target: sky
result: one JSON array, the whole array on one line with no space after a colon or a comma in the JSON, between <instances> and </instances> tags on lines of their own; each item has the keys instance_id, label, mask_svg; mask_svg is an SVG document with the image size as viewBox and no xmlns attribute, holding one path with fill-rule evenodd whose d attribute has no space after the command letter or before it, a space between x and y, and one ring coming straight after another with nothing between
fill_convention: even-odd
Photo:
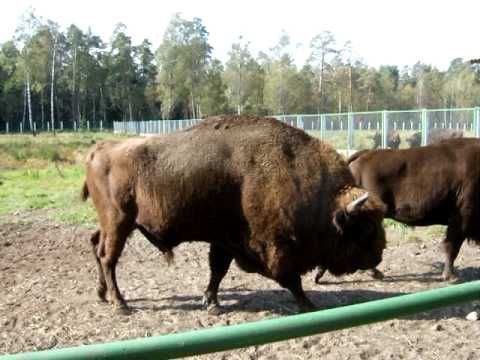
<instances>
[{"instance_id":1,"label":"sky","mask_svg":"<svg viewBox=\"0 0 480 360\"><path fill-rule=\"evenodd\" d=\"M209 44L214 47L213 56L225 62L232 44L242 36L244 42L249 40L251 52L255 55L260 51L268 52L278 41L283 30L289 35L292 43L291 52L298 64L302 66L310 51L309 46L312 37L326 30L333 32L339 46L350 40L352 44L354 58L361 59L368 65L376 67L384 65L410 66L420 61L446 71L451 60L459 57L467 60L480 57L480 24L479 20L480 2L463 0L448 1L406 0L397 1L391 0L329 0L291 0L287 1L251 0L232 1L199 0L149 1L143 0L118 1L87 0L75 1L36 0L16 0L3 3L0 15L0 43L11 39L23 13L31 6L38 16L56 21L63 29L73 23L84 30L91 28L93 33L101 36L103 40L108 41L116 23L121 22L127 26L127 31L136 45L147 37L153 45L154 50L158 47L172 15L179 11L184 19L201 18L209 33Z\"/></svg>"}]
</instances>

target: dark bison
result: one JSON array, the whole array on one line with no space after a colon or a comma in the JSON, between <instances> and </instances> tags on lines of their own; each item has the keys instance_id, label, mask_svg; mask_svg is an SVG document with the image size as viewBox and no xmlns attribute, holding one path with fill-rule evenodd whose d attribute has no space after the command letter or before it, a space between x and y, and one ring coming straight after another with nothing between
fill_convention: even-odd
<instances>
[{"instance_id":1,"label":"dark bison","mask_svg":"<svg viewBox=\"0 0 480 360\"><path fill-rule=\"evenodd\" d=\"M211 273L204 299L209 308L218 308L217 293L221 281L233 260L245 271L258 273L274 280L293 294L301 311L314 308L302 289L301 275L319 265L338 275L375 267L380 263L385 245L385 235L382 223L385 207L377 197L356 186L347 164L333 148L311 137L304 132L273 119L249 117L211 117L191 128L164 136L99 143L87 156L86 179L82 194L83 199L91 196L97 212L100 227L91 237L99 275L97 294L104 301L107 295L120 310L127 308L116 282L115 268L129 234L136 228L163 252L170 256L174 247L185 241L202 241L210 243L209 261Z\"/></svg>"},{"instance_id":2,"label":"dark bison","mask_svg":"<svg viewBox=\"0 0 480 360\"><path fill-rule=\"evenodd\" d=\"M424 226L436 224L447 225L446 237L443 242L445 257L445 265L442 276L446 280L454 278L453 265L463 242L467 238L480 244L480 139L463 138L444 140L436 144L412 149L396 150L365 150L352 155L348 162L355 179L356 184L379 196L387 206L387 211L385 216L412 226ZM323 269L319 271L320 277Z\"/></svg>"},{"instance_id":3,"label":"dark bison","mask_svg":"<svg viewBox=\"0 0 480 360\"><path fill-rule=\"evenodd\" d=\"M387 146L392 149L399 149L401 141L400 135L397 131L393 130L388 132L387 141ZM382 142L382 137L381 132L377 131L372 136L373 145L373 149L381 148Z\"/></svg>"},{"instance_id":4,"label":"dark bison","mask_svg":"<svg viewBox=\"0 0 480 360\"><path fill-rule=\"evenodd\" d=\"M434 128L429 131L428 144L435 144L441 141L452 138L463 138L463 131L459 130L447 129ZM422 136L422 132L416 132L406 139L406 140L410 148L417 147L421 146Z\"/></svg>"}]
</instances>

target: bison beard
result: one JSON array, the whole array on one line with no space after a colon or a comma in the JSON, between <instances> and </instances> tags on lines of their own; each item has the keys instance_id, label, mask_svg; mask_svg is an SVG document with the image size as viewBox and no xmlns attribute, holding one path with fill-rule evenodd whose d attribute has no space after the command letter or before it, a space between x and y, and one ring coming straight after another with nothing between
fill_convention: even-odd
<instances>
[{"instance_id":1,"label":"bison beard","mask_svg":"<svg viewBox=\"0 0 480 360\"><path fill-rule=\"evenodd\" d=\"M347 165L333 149L299 130L267 117L209 117L194 127L165 136L99 143L88 155L86 164L87 174L81 198L91 197L98 215L99 229L92 235L91 240L99 275L97 292L102 301L108 297L121 310L127 309L116 282L115 268L129 234L137 229L154 245L171 259L173 247L185 241L202 241L210 243L209 261L211 273L204 300L211 309L218 309L217 291L233 259L245 271L258 273L274 280L291 291L302 311L315 308L302 290L301 275L319 265L337 275L375 267L379 264L385 244L385 235L382 224L385 207L379 199L356 186Z\"/></svg>"}]
</instances>

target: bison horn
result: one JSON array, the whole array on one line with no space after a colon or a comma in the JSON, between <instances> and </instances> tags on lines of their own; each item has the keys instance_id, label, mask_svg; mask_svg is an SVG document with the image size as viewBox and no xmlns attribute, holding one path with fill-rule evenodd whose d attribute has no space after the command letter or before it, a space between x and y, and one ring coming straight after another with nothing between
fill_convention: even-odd
<instances>
[{"instance_id":1,"label":"bison horn","mask_svg":"<svg viewBox=\"0 0 480 360\"><path fill-rule=\"evenodd\" d=\"M346 208L346 212L348 213L352 213L353 212L363 205L368 198L370 193L366 192L363 195L349 203Z\"/></svg>"}]
</instances>

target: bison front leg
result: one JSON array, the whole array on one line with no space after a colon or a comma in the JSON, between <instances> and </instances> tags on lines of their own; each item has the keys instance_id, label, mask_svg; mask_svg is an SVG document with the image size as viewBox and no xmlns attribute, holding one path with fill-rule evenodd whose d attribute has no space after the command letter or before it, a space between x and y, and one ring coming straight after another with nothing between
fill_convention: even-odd
<instances>
[{"instance_id":1,"label":"bison front leg","mask_svg":"<svg viewBox=\"0 0 480 360\"><path fill-rule=\"evenodd\" d=\"M232 255L217 245L211 245L209 254L210 278L209 283L203 297L203 302L209 313L215 314L219 314L221 311L217 296L220 283L226 274L233 259Z\"/></svg>"},{"instance_id":2,"label":"bison front leg","mask_svg":"<svg viewBox=\"0 0 480 360\"><path fill-rule=\"evenodd\" d=\"M296 301L300 312L309 312L314 311L318 308L309 300L304 292L301 281L301 278L299 274L288 274L290 275L285 275L277 279L278 283L283 287L290 290Z\"/></svg>"}]
</instances>

